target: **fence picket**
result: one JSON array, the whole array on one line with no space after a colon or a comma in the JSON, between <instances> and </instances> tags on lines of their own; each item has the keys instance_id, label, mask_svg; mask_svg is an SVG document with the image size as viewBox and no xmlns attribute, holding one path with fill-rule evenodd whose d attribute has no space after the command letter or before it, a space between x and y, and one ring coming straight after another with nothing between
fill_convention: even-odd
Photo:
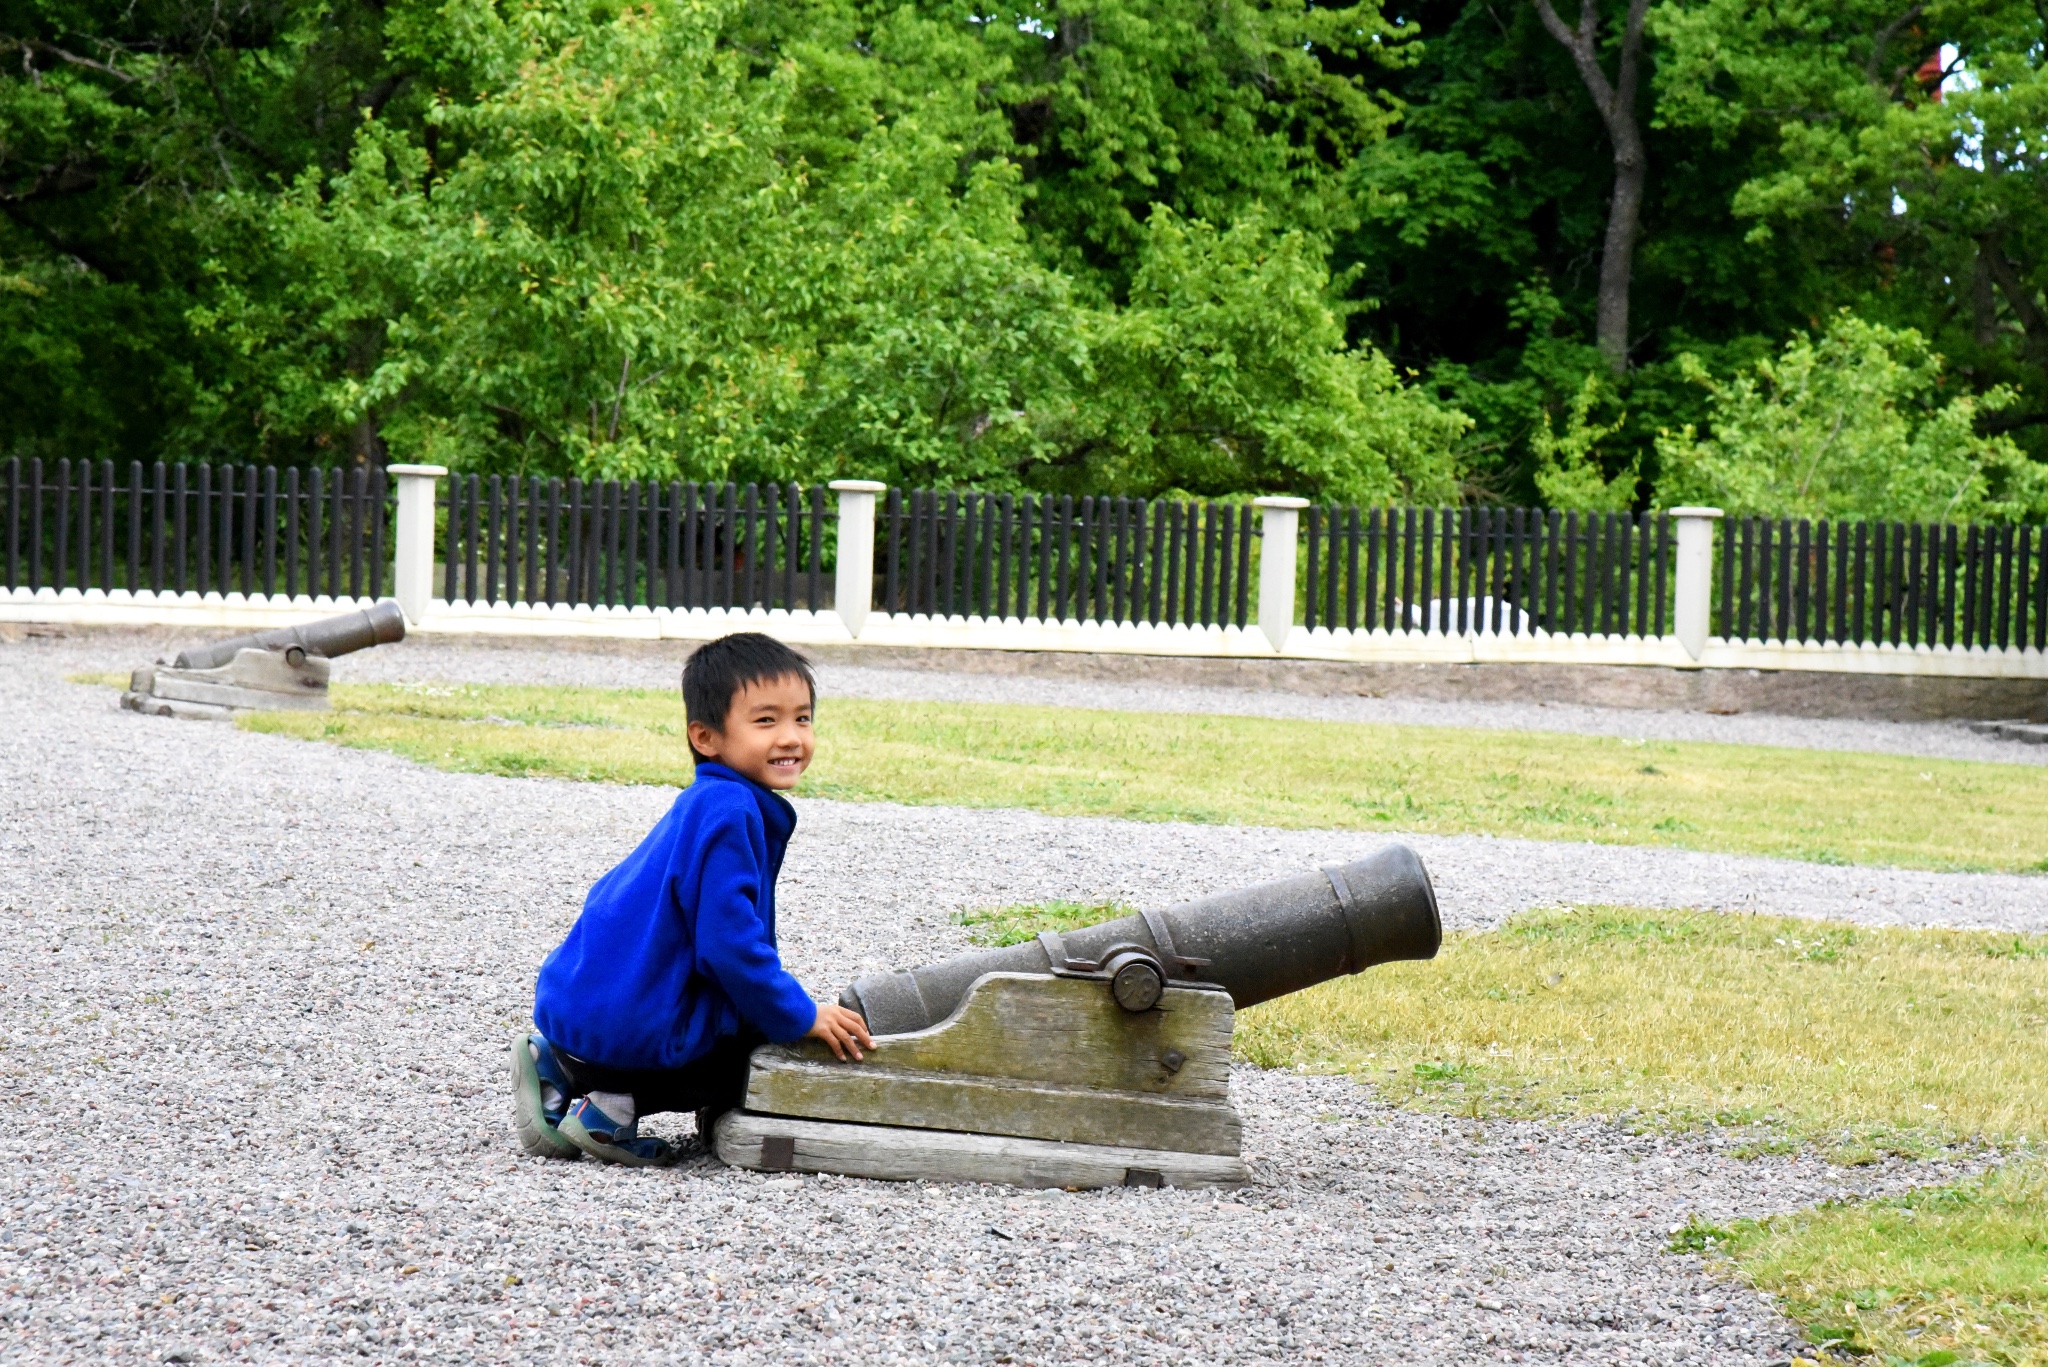
<instances>
[{"instance_id":1,"label":"fence picket","mask_svg":"<svg viewBox=\"0 0 2048 1367\"><path fill-rule=\"evenodd\" d=\"M7 460L7 514L6 531L5 586L10 587L26 583L26 577L21 571L21 512L23 484L21 457L15 456Z\"/></svg>"},{"instance_id":2,"label":"fence picket","mask_svg":"<svg viewBox=\"0 0 2048 1367\"><path fill-rule=\"evenodd\" d=\"M2036 529L2033 538L2036 547L2032 559L2032 610L2033 632L2031 644L2036 649L2048 649L2048 526Z\"/></svg>"}]
</instances>

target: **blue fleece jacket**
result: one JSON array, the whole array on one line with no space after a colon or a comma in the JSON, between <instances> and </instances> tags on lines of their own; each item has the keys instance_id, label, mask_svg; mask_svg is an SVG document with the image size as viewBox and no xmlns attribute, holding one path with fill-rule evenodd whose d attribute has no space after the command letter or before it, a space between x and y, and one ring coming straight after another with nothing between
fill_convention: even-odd
<instances>
[{"instance_id":1,"label":"blue fleece jacket","mask_svg":"<svg viewBox=\"0 0 2048 1367\"><path fill-rule=\"evenodd\" d=\"M704 1055L721 1036L734 1035L745 1022L779 1043L802 1037L815 1020L815 1006L799 983L783 968L776 948L774 889L797 814L787 800L720 764L699 764L694 781L630 856L596 883L568 936L541 966L536 992L534 1021L548 1041L587 1061L619 1069L678 1068Z\"/></svg>"}]
</instances>

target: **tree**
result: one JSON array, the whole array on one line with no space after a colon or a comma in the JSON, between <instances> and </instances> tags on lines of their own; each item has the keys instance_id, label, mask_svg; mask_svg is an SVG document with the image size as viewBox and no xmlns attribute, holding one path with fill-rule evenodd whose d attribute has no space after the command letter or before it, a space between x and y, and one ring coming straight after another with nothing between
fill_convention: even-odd
<instances>
[{"instance_id":1,"label":"tree","mask_svg":"<svg viewBox=\"0 0 2048 1367\"><path fill-rule=\"evenodd\" d=\"M464 24L415 37L474 73L472 95L439 97L415 131L366 120L343 174L308 168L285 195L235 195L233 260L197 321L242 360L224 387L272 432L312 432L373 418L407 454L470 469L815 481L850 473L905 483L1050 484L1082 491L1299 487L1384 499L1416 480L1441 490L1460 419L1401 381L1382 355L1346 344L1317 243L1252 221L1224 233L1155 208L1129 306L1108 303L1044 261L1028 239L1020 167L976 148L989 133L978 95L998 67L970 28L900 10L859 30L857 45L792 39L719 5L658 0L608 15L534 5L510 20L463 10Z\"/></svg>"},{"instance_id":2,"label":"tree","mask_svg":"<svg viewBox=\"0 0 2048 1367\"><path fill-rule=\"evenodd\" d=\"M1008 415L1077 330L1064 313L1063 287L1035 264L1016 227L1016 176L1006 164L984 163L963 173L943 90L883 123L870 114L828 177L785 155L788 114L808 74L788 61L757 74L723 39L730 12L717 6L660 2L588 19L568 9L529 9L518 24L482 16L431 40L488 77L470 99L438 101L421 134L366 123L347 171L332 178L310 169L280 201L246 197L268 237L246 260L281 262L280 277L229 280L204 320L237 336L241 354L262 359L263 410L281 425L343 421L374 408L393 440L414 455L464 467L705 478L816 479L847 471L897 478L959 477L964 437L982 414ZM386 325L377 366L362 379L338 363L344 337L366 318Z\"/></svg>"},{"instance_id":3,"label":"tree","mask_svg":"<svg viewBox=\"0 0 2048 1367\"><path fill-rule=\"evenodd\" d=\"M1046 259L1109 298L1121 298L1138 268L1153 207L1227 229L1249 213L1273 216L1324 239L1357 221L1346 172L1353 155L1383 138L1396 113L1375 78L1411 60L1414 27L1387 20L1377 0L1327 6L1304 0L1024 0L991 7L948 2L932 10L965 17L1008 73L986 96L1004 114L1027 189L1024 221Z\"/></svg>"},{"instance_id":4,"label":"tree","mask_svg":"<svg viewBox=\"0 0 2048 1367\"><path fill-rule=\"evenodd\" d=\"M71 0L4 0L0 10L0 253L0 446L28 455L149 457L163 453L254 453L242 415L213 408L200 393L223 357L217 347L194 341L185 316L206 286L207 236L223 190L255 186L314 161L336 170L345 159L358 107L393 111L410 96L386 65L379 25L367 5L296 0L142 0L114 6Z\"/></svg>"},{"instance_id":5,"label":"tree","mask_svg":"<svg viewBox=\"0 0 2048 1367\"><path fill-rule=\"evenodd\" d=\"M1404 115L1388 139L1364 148L1352 162L1361 226L1338 236L1331 268L1362 308L1352 316L1352 338L1373 341L1402 367L1423 372L1445 400L1475 419L1459 450L1470 499L1541 501L1539 439L1547 416L1556 432L1590 372L1602 377L1588 422L1618 429L1598 443L1602 479L1616 479L1638 458L1649 476L1657 430L1704 420L1704 393L1680 374L1674 356L1685 350L1722 372L1772 350L1776 340L1828 308L1836 278L1814 253L1749 242L1729 213L1729 203L1776 141L1774 131L1746 127L1723 143L1698 128L1664 126L1650 101L1656 26L1647 24L1640 77L1645 160L1659 170L1645 181L1629 283L1629 369L1617 375L1595 343L1616 169L1610 140L1567 50L1546 31L1533 5L1494 5L1481 0L1423 0L1401 12L1421 33L1414 62L1380 78ZM1615 35L1608 25L1602 61L1612 72Z\"/></svg>"},{"instance_id":6,"label":"tree","mask_svg":"<svg viewBox=\"0 0 2048 1367\"><path fill-rule=\"evenodd\" d=\"M1283 490L1364 503L1455 498L1458 473L1450 452L1469 420L1402 381L1383 353L1345 344L1342 318L1329 304L1326 269L1311 239L1299 231L1276 232L1254 219L1225 231L1180 219L1162 207L1154 210L1127 309L1100 311L1091 320L1088 354L1090 374L1050 464L1057 470L1084 470L1081 487L1152 494L1175 490L1211 496L1246 490Z\"/></svg>"},{"instance_id":7,"label":"tree","mask_svg":"<svg viewBox=\"0 0 2048 1367\"><path fill-rule=\"evenodd\" d=\"M1640 454L1612 478L1605 475L1595 449L1600 441L1615 434L1623 425L1620 421L1604 426L1590 420L1590 414L1601 398L1599 375L1589 374L1567 410L1563 432L1555 432L1549 412L1545 412L1530 440L1538 462L1534 477L1543 502L1549 507L1579 511L1622 512L1635 505L1642 464Z\"/></svg>"},{"instance_id":8,"label":"tree","mask_svg":"<svg viewBox=\"0 0 2048 1367\"><path fill-rule=\"evenodd\" d=\"M1779 354L1723 383L1695 366L1695 378L1711 395L1711 433L1704 439L1690 426L1658 442L1665 474L1657 498L1668 506L1708 502L1734 513L1822 517L1853 516L1921 521L2036 518L2048 509L2048 471L2026 459L2008 436L1979 434L1978 417L2012 402L2011 393L1943 395L1943 360L1916 331L1869 323L1843 310L1818 338L1796 337Z\"/></svg>"},{"instance_id":9,"label":"tree","mask_svg":"<svg viewBox=\"0 0 2048 1367\"><path fill-rule=\"evenodd\" d=\"M1752 0L1707 0L1707 4L1659 7L1652 22L1670 54L1659 70L1662 118L1727 141L1761 129L1773 139L1772 155L1755 166L1732 204L1753 240L1786 252L1823 256L1838 275L1837 299L1872 317L1919 328L1983 390L2012 383L2020 399L1983 419L1993 427L2024 434L2040 450L2048 414L2048 186L2040 130L2048 125L2048 17L2037 5L1985 0L1930 5L1899 0L1857 0L1813 8Z\"/></svg>"},{"instance_id":10,"label":"tree","mask_svg":"<svg viewBox=\"0 0 2048 1367\"><path fill-rule=\"evenodd\" d=\"M1450 0L1325 5L1314 0L886 0L123 0L0 0L0 454L379 462L394 452L480 469L817 479L844 472L908 481L1143 493L1263 491L1618 506L1666 484L1657 434L1692 428L1719 442L1720 392L1845 307L1942 355L1938 410L1973 395L1975 432L2048 456L2048 208L2038 129L2048 125L2048 29L2032 0L1668 0L1647 10Z\"/></svg>"},{"instance_id":11,"label":"tree","mask_svg":"<svg viewBox=\"0 0 2048 1367\"><path fill-rule=\"evenodd\" d=\"M1648 0L1630 0L1620 40L1616 77L1610 82L1600 64L1598 0L1582 0L1578 26L1566 27L1549 0L1531 0L1547 31L1567 50L1605 126L1612 149L1614 180L1601 258L1595 342L1613 372L1626 371L1629 362L1630 296L1635 250L1647 173L1647 155L1636 111Z\"/></svg>"}]
</instances>

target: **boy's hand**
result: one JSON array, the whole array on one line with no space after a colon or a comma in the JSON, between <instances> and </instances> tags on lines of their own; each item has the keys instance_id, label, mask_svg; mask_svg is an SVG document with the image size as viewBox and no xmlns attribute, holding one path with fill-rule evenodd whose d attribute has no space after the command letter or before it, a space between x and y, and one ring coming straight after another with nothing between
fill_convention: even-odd
<instances>
[{"instance_id":1,"label":"boy's hand","mask_svg":"<svg viewBox=\"0 0 2048 1367\"><path fill-rule=\"evenodd\" d=\"M816 1019L804 1037L822 1040L841 1061L863 1059L862 1047L871 1050L875 1047L862 1015L838 1004L822 1004L817 1007Z\"/></svg>"}]
</instances>

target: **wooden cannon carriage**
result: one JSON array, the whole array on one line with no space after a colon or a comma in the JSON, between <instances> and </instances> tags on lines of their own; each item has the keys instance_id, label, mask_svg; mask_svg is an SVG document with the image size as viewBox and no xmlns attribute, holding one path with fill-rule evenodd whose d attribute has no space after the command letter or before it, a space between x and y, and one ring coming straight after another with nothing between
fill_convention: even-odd
<instances>
[{"instance_id":1,"label":"wooden cannon carriage","mask_svg":"<svg viewBox=\"0 0 2048 1367\"><path fill-rule=\"evenodd\" d=\"M1383 962L1434 957L1441 943L1440 920L1428 875L1413 851L1397 844L1354 863L927 966L858 980L840 998L865 1016L878 1046L864 1062L840 1062L819 1042L762 1047L753 1056L745 1106L719 1119L714 1148L726 1163L757 1170L828 1172L875 1178L980 1181L1075 1188L1120 1185L1227 1187L1244 1182L1239 1117L1227 1094L1233 1011Z\"/></svg>"}]
</instances>

